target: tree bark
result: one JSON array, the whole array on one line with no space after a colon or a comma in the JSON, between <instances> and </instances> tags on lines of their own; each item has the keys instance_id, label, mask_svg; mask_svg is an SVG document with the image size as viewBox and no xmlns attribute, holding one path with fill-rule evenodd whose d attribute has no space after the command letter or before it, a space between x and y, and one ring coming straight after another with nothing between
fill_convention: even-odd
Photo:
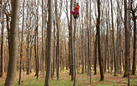
<instances>
[{"instance_id":1,"label":"tree bark","mask_svg":"<svg viewBox=\"0 0 137 86\"><path fill-rule=\"evenodd\" d=\"M100 0L97 0L98 14L97 24L97 28L98 42L98 55L99 59L98 57L99 62L100 72L100 81L103 81L104 79L103 69L101 60L101 56L100 43Z\"/></svg>"},{"instance_id":2,"label":"tree bark","mask_svg":"<svg viewBox=\"0 0 137 86\"><path fill-rule=\"evenodd\" d=\"M133 50L133 58L132 71L132 75L135 75L136 67L136 18L135 14L136 10L132 8L133 0L131 0L131 9L134 23L134 37Z\"/></svg>"},{"instance_id":3,"label":"tree bark","mask_svg":"<svg viewBox=\"0 0 137 86\"><path fill-rule=\"evenodd\" d=\"M74 78L72 77L74 77L73 74L73 54L72 41L73 43L72 38L72 15L70 11L70 20L69 33L69 51L70 65L70 70L71 80L72 82ZM70 9L71 12L72 8L73 0L71 0Z\"/></svg>"},{"instance_id":4,"label":"tree bark","mask_svg":"<svg viewBox=\"0 0 137 86\"><path fill-rule=\"evenodd\" d=\"M18 40L18 24L19 10L20 6L19 8L20 4L20 0L14 0L12 4L12 13L11 26L10 26L11 28L10 32L11 34L10 41L11 39L10 44L10 52L9 50L10 54L8 67L8 71L6 79L5 86L14 86L14 80L16 73L16 63L17 59L15 58L17 58L17 54Z\"/></svg>"},{"instance_id":5,"label":"tree bark","mask_svg":"<svg viewBox=\"0 0 137 86\"><path fill-rule=\"evenodd\" d=\"M81 35L82 44L81 42L82 49L81 53L82 51L82 74L84 74L84 47L83 43L84 45L83 40L84 40L83 37L84 36L83 31L83 23L82 24L82 37ZM83 22L83 19L82 21Z\"/></svg>"},{"instance_id":6,"label":"tree bark","mask_svg":"<svg viewBox=\"0 0 137 86\"><path fill-rule=\"evenodd\" d=\"M98 34L96 33L95 43L95 47L94 50L95 48L94 52L95 56L94 61L94 75L98 74L97 73L96 66L97 68L97 52L98 48L97 50L97 45L98 41L97 43L98 38Z\"/></svg>"},{"instance_id":7,"label":"tree bark","mask_svg":"<svg viewBox=\"0 0 137 86\"><path fill-rule=\"evenodd\" d=\"M37 68L36 72L37 74L37 80L39 76L39 53L38 49L39 47L39 37L38 36L39 32L38 34L39 29L38 31L39 25L39 15L38 17L39 9L39 0L37 0L37 26L36 30L37 42L37 66L36 64Z\"/></svg>"},{"instance_id":8,"label":"tree bark","mask_svg":"<svg viewBox=\"0 0 137 86\"><path fill-rule=\"evenodd\" d=\"M116 70L117 71L116 61L115 50L115 44L114 33L114 29L113 16L113 11L112 0L111 1L111 10L112 22L112 33L113 45L113 49L114 53L113 51L114 61L114 68L115 68L114 72L114 76L118 75L117 74Z\"/></svg>"},{"instance_id":9,"label":"tree bark","mask_svg":"<svg viewBox=\"0 0 137 86\"><path fill-rule=\"evenodd\" d=\"M4 8L3 10L1 5L2 13L1 11L2 15L1 13L2 17L2 23L1 36L1 61L0 59L1 63L1 67L0 70L1 68L0 73L0 77L3 77L4 71L4 52L3 54L4 50L4 13L3 15L4 11ZM2 1L1 4L2 6Z\"/></svg>"},{"instance_id":10,"label":"tree bark","mask_svg":"<svg viewBox=\"0 0 137 86\"><path fill-rule=\"evenodd\" d=\"M130 86L130 37L131 33L130 35L131 31L130 33L131 27L131 19L130 15L131 11L131 0L129 0L128 3L127 16L127 42L126 40L127 44L127 48L128 50L127 51L128 63L127 67L128 65L128 86ZM126 49L126 48L125 47L125 49Z\"/></svg>"},{"instance_id":11,"label":"tree bark","mask_svg":"<svg viewBox=\"0 0 137 86\"><path fill-rule=\"evenodd\" d=\"M19 80L18 84L20 85L21 81L22 69L22 63L23 51L23 34L24 30L23 32L24 26L24 12L25 0L23 0L23 15L22 24L22 28L21 41L21 45L20 58L20 67Z\"/></svg>"},{"instance_id":12,"label":"tree bark","mask_svg":"<svg viewBox=\"0 0 137 86\"><path fill-rule=\"evenodd\" d=\"M43 0L42 1L42 78L44 78L45 74L45 62L44 53L43 42L44 44L43 37L43 29L44 25L43 22L44 24L43 20L44 21L43 17L44 19L43 12L44 14L43 9L43 2L44 4Z\"/></svg>"},{"instance_id":13,"label":"tree bark","mask_svg":"<svg viewBox=\"0 0 137 86\"><path fill-rule=\"evenodd\" d=\"M74 81L73 86L77 85L76 84L76 44L75 46L76 42L76 36L75 38L76 34L76 19L75 19L74 32L74 40L73 38L74 43L73 41L74 45L73 47L74 49L73 55L74 57L74 63L73 61L74 65L74 73L73 71L74 75Z\"/></svg>"},{"instance_id":14,"label":"tree bark","mask_svg":"<svg viewBox=\"0 0 137 86\"><path fill-rule=\"evenodd\" d=\"M51 46L52 42L51 44L52 40L51 42L52 38L51 40L52 36L52 31L51 33L52 29L52 8L53 10L52 6L53 2L52 0L48 0L48 16L49 14L48 18L48 22L47 35L47 39L48 37L47 41L48 39L47 48L47 68L45 81L45 85L43 86L50 86L50 82L51 72L51 61L52 57L51 52L52 48L51 50Z\"/></svg>"},{"instance_id":15,"label":"tree bark","mask_svg":"<svg viewBox=\"0 0 137 86\"><path fill-rule=\"evenodd\" d=\"M57 80L59 80L59 59L60 61L59 56L59 52L60 54L59 49L59 20L60 22L58 15L57 11L58 13L57 8L57 0L55 0L55 9L56 19L57 33L57 41L56 54L56 59L57 69L56 67L57 71Z\"/></svg>"},{"instance_id":16,"label":"tree bark","mask_svg":"<svg viewBox=\"0 0 137 86\"><path fill-rule=\"evenodd\" d=\"M90 86L92 83L91 79L92 77L92 71L91 73L92 69L90 68L92 68L91 55L92 57L91 53L92 49L92 44L91 31L92 27L91 29L91 0L90 1L90 19L89 24L90 22L89 32L88 30L89 33L88 35L89 45L88 49L89 47L89 53L88 51L89 55L89 64L90 70L89 68L90 78Z\"/></svg>"},{"instance_id":17,"label":"tree bark","mask_svg":"<svg viewBox=\"0 0 137 86\"><path fill-rule=\"evenodd\" d=\"M130 36L129 32L128 21L128 15L127 11L128 13L127 8L128 10L127 4L127 0L124 0L124 4L125 14L125 65L124 76L122 77L128 77L128 73L129 65L128 67L129 62L128 61L129 59L128 58L130 54L129 50L130 44L129 46L130 40L129 41L130 37L128 36Z\"/></svg>"}]
</instances>

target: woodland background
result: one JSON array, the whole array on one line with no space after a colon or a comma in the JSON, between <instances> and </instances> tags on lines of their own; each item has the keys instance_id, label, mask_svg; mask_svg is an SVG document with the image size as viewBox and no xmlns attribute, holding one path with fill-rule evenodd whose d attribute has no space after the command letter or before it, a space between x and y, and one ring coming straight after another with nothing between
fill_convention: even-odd
<instances>
[{"instance_id":1,"label":"woodland background","mask_svg":"<svg viewBox=\"0 0 137 86\"><path fill-rule=\"evenodd\" d=\"M50 86L50 78L53 79L56 77L58 81L63 71L67 71L66 74L70 75L70 80L75 82L72 84L75 86L76 82L76 75L80 73L83 74L87 73L87 75L90 80L90 84L94 85L91 80L93 76L100 73L100 81L103 81L105 76L103 75L106 73L111 73L112 77L116 77L120 75L120 77L128 77L128 83L125 84L130 85L130 73L132 77L136 77L136 33L137 5L137 0L0 0L0 63L0 78L8 76L7 77L5 82L5 86L14 86L14 75L19 76L19 85L21 82L21 77L28 75L34 74L36 77L36 79L45 78L45 86ZM80 16L76 19L73 18L70 12L74 7L74 3L79 2L80 6ZM132 82L131 85L135 85Z\"/></svg>"}]
</instances>

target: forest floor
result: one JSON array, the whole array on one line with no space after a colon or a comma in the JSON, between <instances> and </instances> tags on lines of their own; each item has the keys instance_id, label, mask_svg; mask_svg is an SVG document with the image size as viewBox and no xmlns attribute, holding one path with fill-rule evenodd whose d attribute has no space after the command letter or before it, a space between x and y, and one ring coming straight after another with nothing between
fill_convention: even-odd
<instances>
[{"instance_id":1,"label":"forest floor","mask_svg":"<svg viewBox=\"0 0 137 86\"><path fill-rule=\"evenodd\" d=\"M86 74L77 73L77 75L76 86L127 86L127 78L123 78L122 75L114 76L108 73L105 73L104 77L105 75L105 77L104 81L99 81L100 77L100 75L98 71L97 75L92 75L92 85L88 84L90 83L90 77L86 75L88 74L84 73ZM25 75L25 73L22 77L22 82L20 86L44 86L44 84L45 78L41 78L43 77L41 75L37 81L36 77L34 77L34 73L29 74L31 75ZM67 71L60 73L60 77L59 75L60 80L56 80L56 77L53 78L53 80L51 80L51 86L73 86L73 81L70 81L71 77L69 76L68 71ZM137 86L137 75L133 76L131 74L131 86ZM0 78L0 86L4 86L5 80L5 76L2 78ZM18 86L18 76L16 76L15 81L15 86Z\"/></svg>"}]
</instances>

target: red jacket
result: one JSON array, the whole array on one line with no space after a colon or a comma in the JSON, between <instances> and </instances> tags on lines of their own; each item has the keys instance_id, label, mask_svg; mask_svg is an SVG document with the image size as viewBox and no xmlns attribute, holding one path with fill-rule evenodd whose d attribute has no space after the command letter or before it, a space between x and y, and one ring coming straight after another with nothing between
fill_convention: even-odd
<instances>
[{"instance_id":1,"label":"red jacket","mask_svg":"<svg viewBox=\"0 0 137 86\"><path fill-rule=\"evenodd\" d=\"M76 9L78 13L79 11L80 6L75 5L74 11Z\"/></svg>"}]
</instances>

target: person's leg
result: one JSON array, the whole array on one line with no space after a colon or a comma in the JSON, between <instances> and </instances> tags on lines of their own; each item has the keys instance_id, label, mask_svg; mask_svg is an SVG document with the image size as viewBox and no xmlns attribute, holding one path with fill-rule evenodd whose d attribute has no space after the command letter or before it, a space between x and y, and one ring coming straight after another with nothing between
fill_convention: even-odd
<instances>
[{"instance_id":1,"label":"person's leg","mask_svg":"<svg viewBox=\"0 0 137 86\"><path fill-rule=\"evenodd\" d=\"M74 13L76 12L72 11L71 12L74 17Z\"/></svg>"},{"instance_id":2,"label":"person's leg","mask_svg":"<svg viewBox=\"0 0 137 86\"><path fill-rule=\"evenodd\" d=\"M78 17L79 13L77 10L77 15Z\"/></svg>"}]
</instances>

